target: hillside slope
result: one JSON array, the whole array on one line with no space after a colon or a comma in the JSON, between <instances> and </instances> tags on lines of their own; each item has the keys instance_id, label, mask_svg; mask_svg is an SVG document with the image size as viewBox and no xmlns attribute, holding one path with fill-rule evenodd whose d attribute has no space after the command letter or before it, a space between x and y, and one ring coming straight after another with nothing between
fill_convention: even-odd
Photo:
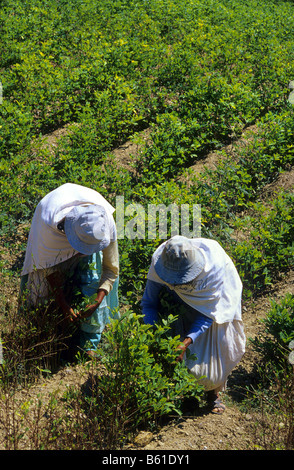
<instances>
[{"instance_id":1,"label":"hillside slope","mask_svg":"<svg viewBox=\"0 0 294 470\"><path fill-rule=\"evenodd\" d=\"M256 424L262 417L258 410L253 413L243 412L239 405L243 394L246 395L246 388L254 382L255 367L257 356L253 348L248 344L245 355L228 380L228 387L223 399L227 406L226 412L221 416L212 415L204 408L187 410L187 414L181 418L176 418L163 426L158 433L139 433L134 442L127 445L126 450L134 449L155 450L245 450L258 448L258 439L256 435ZM38 406L38 399L45 403L52 394L60 395L70 386L82 387L87 380L87 370L75 365L63 368L49 379L44 380L30 388L19 390L17 395L20 403L29 399ZM271 290L253 301L245 302L243 306L243 317L247 339L252 338L262 333L262 326L258 321L265 317L273 300L277 301L288 292L294 294L294 271L291 271L281 280L272 286ZM265 200L280 189L291 189L294 185L294 172L292 168L287 172L282 173L276 181L264 188L263 196ZM139 151L138 147L130 143L126 144L114 152L117 159L117 164L126 166L131 163L130 155L135 155ZM6 299L10 298L11 305L16 305L17 295L15 288L7 283L1 286L1 293ZM55 135L50 136L46 140L54 152L54 145L63 132L58 131ZM197 172L201 173L204 166L217 156L209 155L201 163L197 163ZM13 265L18 261L6 252L6 263ZM0 449L3 447L0 430ZM18 237L22 238L23 234L20 228ZM31 443L21 445L29 449ZM33 406L31 410L33 416L35 411ZM148 133L143 133L146 139ZM46 428L46 419L44 424Z\"/></svg>"}]
</instances>

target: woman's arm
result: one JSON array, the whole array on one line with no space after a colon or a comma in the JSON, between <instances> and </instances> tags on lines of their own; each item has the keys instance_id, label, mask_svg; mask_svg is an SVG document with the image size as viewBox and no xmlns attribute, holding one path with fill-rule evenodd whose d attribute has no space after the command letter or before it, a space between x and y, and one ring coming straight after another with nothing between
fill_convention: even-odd
<instances>
[{"instance_id":1,"label":"woman's arm","mask_svg":"<svg viewBox=\"0 0 294 470\"><path fill-rule=\"evenodd\" d=\"M158 297L161 290L163 286L156 282L147 279L147 281L142 299L141 303L142 311L144 318L144 323L154 325L158 319L158 306L159 302Z\"/></svg>"},{"instance_id":2,"label":"woman's arm","mask_svg":"<svg viewBox=\"0 0 294 470\"><path fill-rule=\"evenodd\" d=\"M119 257L117 241L112 241L103 251L102 273L99 285L99 289L106 291L107 295L112 289L113 285L119 274Z\"/></svg>"},{"instance_id":3,"label":"woman's arm","mask_svg":"<svg viewBox=\"0 0 294 470\"><path fill-rule=\"evenodd\" d=\"M65 296L63 288L63 284L64 282L61 274L59 271L55 271L47 276L47 280L51 288L56 301L65 317L67 319L70 321L75 321L78 317L77 313L75 313L71 306L68 303Z\"/></svg>"}]
</instances>

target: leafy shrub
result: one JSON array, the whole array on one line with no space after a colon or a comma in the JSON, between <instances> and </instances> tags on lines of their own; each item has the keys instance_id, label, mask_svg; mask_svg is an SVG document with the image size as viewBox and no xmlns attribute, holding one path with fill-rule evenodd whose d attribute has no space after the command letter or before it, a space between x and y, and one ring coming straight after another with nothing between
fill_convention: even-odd
<instances>
[{"instance_id":1,"label":"leafy shrub","mask_svg":"<svg viewBox=\"0 0 294 470\"><path fill-rule=\"evenodd\" d=\"M289 344L294 338L294 296L289 293L278 302L273 300L270 310L265 319L260 321L264 328L263 334L251 341L254 347L260 355L260 361L264 369L268 374L267 379L274 376L278 376L280 381L287 378L289 374L293 373L293 367L288 360L289 354Z\"/></svg>"},{"instance_id":2,"label":"leafy shrub","mask_svg":"<svg viewBox=\"0 0 294 470\"><path fill-rule=\"evenodd\" d=\"M279 273L285 272L293 266L294 257L293 234L293 193L281 192L273 202L272 210L260 203L255 205L256 215L253 217L248 217L242 224L246 223L247 227L250 227L250 235L246 240L238 243L232 249L232 255L236 262L241 276L244 280L245 288L248 289L247 294L251 291L256 293L270 285L279 277Z\"/></svg>"},{"instance_id":3,"label":"leafy shrub","mask_svg":"<svg viewBox=\"0 0 294 470\"><path fill-rule=\"evenodd\" d=\"M181 415L181 407L185 398L192 398L199 399L203 392L203 387L198 384L196 379L189 373L184 363L175 361L178 355L177 348L180 343L178 337L172 339L168 334L174 317L170 316L155 328L142 323L140 316L128 310L120 319L112 320L110 325L105 332L103 342L97 350L103 368L94 381L94 394L87 399L87 409L107 426L105 430L105 440L110 439L119 444L128 433L134 431L142 426L148 426L155 422L161 416L173 414ZM105 446L101 441L100 445Z\"/></svg>"}]
</instances>

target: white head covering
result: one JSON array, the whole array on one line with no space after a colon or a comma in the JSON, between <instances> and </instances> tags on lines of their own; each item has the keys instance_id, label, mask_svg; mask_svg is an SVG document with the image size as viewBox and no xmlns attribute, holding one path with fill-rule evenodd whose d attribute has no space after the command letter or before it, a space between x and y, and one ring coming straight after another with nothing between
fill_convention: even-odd
<instances>
[{"instance_id":1,"label":"white head covering","mask_svg":"<svg viewBox=\"0 0 294 470\"><path fill-rule=\"evenodd\" d=\"M199 238L189 239L195 249L200 250L205 260L203 269L192 281L187 284L179 285L174 285L161 279L157 273L155 267L168 241L159 246L153 255L147 278L155 282L165 285L175 292L184 302L201 313L211 318L218 323L223 323L234 320L241 320L241 306L242 284L236 269L232 261L220 245L214 240Z\"/></svg>"},{"instance_id":2,"label":"white head covering","mask_svg":"<svg viewBox=\"0 0 294 470\"><path fill-rule=\"evenodd\" d=\"M72 246L65 234L58 230L58 225L74 208L95 205L102 206L105 211L104 216L109 228L109 240L116 240L116 230L114 220L112 215L115 209L108 203L102 195L92 189L75 184L70 183L66 183L47 194L40 202L37 207L34 214L29 235L22 275L26 274L36 269L44 269L55 265L77 254L79 246Z\"/></svg>"}]
</instances>

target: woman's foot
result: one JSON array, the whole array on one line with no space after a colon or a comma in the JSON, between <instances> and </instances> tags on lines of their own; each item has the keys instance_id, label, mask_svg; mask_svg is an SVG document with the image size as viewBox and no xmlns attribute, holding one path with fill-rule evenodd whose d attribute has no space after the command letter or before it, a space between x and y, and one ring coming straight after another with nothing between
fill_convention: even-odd
<instances>
[{"instance_id":1,"label":"woman's foot","mask_svg":"<svg viewBox=\"0 0 294 470\"><path fill-rule=\"evenodd\" d=\"M207 395L208 397L208 402L209 406L211 409L211 413L220 415L223 414L226 408L219 395L219 393L215 393L215 391L209 391Z\"/></svg>"},{"instance_id":2,"label":"woman's foot","mask_svg":"<svg viewBox=\"0 0 294 470\"><path fill-rule=\"evenodd\" d=\"M216 399L213 403L211 413L220 415L223 414L226 408L224 404L220 399Z\"/></svg>"}]
</instances>

